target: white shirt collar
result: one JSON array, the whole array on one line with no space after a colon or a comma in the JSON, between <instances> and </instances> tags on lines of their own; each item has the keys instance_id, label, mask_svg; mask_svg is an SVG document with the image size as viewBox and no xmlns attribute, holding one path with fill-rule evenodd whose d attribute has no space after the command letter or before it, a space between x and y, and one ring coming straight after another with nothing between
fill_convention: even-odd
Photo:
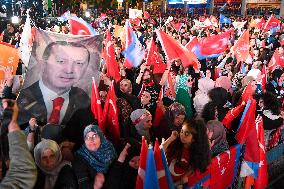
<instances>
[{"instance_id":1,"label":"white shirt collar","mask_svg":"<svg viewBox=\"0 0 284 189\"><path fill-rule=\"evenodd\" d=\"M47 122L49 118L53 109L53 104L52 100L53 100L58 97L60 97L64 98L64 102L61 109L60 114L59 124L61 123L65 115L69 102L69 93L71 89L64 93L65 94L59 95L55 92L51 90L46 86L44 84L42 80L40 78L39 83L39 87L42 93L44 102L47 110Z\"/></svg>"}]
</instances>

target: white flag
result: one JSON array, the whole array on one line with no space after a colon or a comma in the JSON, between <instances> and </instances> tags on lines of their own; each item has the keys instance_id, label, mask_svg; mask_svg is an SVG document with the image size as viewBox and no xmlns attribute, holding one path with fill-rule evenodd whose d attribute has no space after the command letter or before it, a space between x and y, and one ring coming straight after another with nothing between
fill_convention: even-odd
<instances>
[{"instance_id":1,"label":"white flag","mask_svg":"<svg viewBox=\"0 0 284 189\"><path fill-rule=\"evenodd\" d=\"M21 37L20 44L20 57L22 61L25 65L27 68L31 54L31 40L32 36L31 29L30 19L28 11L27 12L27 16L26 20Z\"/></svg>"}]
</instances>

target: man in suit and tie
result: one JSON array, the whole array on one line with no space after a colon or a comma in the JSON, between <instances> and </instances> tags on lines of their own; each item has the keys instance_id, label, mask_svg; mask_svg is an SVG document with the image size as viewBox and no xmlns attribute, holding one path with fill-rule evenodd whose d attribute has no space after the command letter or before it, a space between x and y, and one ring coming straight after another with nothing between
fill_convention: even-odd
<instances>
[{"instance_id":1,"label":"man in suit and tie","mask_svg":"<svg viewBox=\"0 0 284 189\"><path fill-rule=\"evenodd\" d=\"M57 41L48 44L43 53L43 67L42 69L41 78L30 86L22 90L17 100L20 111L19 116L19 121L21 124L28 123L30 118L36 118L39 124L43 125L47 123L54 124L69 125L69 127L75 127L76 123L87 124L93 121L93 117L89 109L90 103L89 97L84 90L74 86L86 71L90 60L90 53L87 48L79 43L62 41ZM69 123L71 119L73 123ZM75 115L78 118L74 118Z\"/></svg>"}]
</instances>

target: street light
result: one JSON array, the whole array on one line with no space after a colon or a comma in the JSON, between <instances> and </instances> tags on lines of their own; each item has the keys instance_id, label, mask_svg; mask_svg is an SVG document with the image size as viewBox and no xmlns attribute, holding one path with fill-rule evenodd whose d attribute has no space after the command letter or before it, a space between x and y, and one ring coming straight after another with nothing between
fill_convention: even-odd
<instances>
[{"instance_id":1,"label":"street light","mask_svg":"<svg viewBox=\"0 0 284 189\"><path fill-rule=\"evenodd\" d=\"M17 24L21 21L20 20L18 16L15 16L11 17L11 21L13 24Z\"/></svg>"},{"instance_id":2,"label":"street light","mask_svg":"<svg viewBox=\"0 0 284 189\"><path fill-rule=\"evenodd\" d=\"M88 18L91 16L91 13L88 11L85 12L85 17Z\"/></svg>"}]
</instances>

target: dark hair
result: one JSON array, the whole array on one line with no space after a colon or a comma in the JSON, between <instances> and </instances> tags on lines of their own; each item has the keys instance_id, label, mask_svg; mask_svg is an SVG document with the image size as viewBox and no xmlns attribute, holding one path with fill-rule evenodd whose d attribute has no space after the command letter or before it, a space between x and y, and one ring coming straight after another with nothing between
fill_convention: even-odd
<instances>
[{"instance_id":1,"label":"dark hair","mask_svg":"<svg viewBox=\"0 0 284 189\"><path fill-rule=\"evenodd\" d=\"M202 112L202 117L206 124L209 120L214 120L215 118L215 112L217 108L217 105L213 102L211 101L206 104L205 105Z\"/></svg>"},{"instance_id":2,"label":"dark hair","mask_svg":"<svg viewBox=\"0 0 284 189\"><path fill-rule=\"evenodd\" d=\"M281 106L278 99L277 100L277 96L272 93L267 91L268 92L263 93L260 98L263 99L264 107L264 109L270 110L273 114L278 115L280 114L280 110Z\"/></svg>"},{"instance_id":3,"label":"dark hair","mask_svg":"<svg viewBox=\"0 0 284 189\"><path fill-rule=\"evenodd\" d=\"M188 169L192 169L194 171L198 170L202 172L205 172L207 168L211 161L211 157L209 145L208 141L208 137L206 132L206 128L204 122L201 120L186 120L183 124L183 126L185 126L192 130L192 142L189 149L190 159L188 160L190 167L188 167ZM183 145L180 139L181 138L177 138L169 148L167 155L171 158L176 158L177 162L181 161L183 148Z\"/></svg>"},{"instance_id":4,"label":"dark hair","mask_svg":"<svg viewBox=\"0 0 284 189\"><path fill-rule=\"evenodd\" d=\"M228 93L225 88L220 87L216 87L216 88L211 89L208 93L209 98L219 107L223 107L227 102L228 98Z\"/></svg>"},{"instance_id":5,"label":"dark hair","mask_svg":"<svg viewBox=\"0 0 284 189\"><path fill-rule=\"evenodd\" d=\"M52 48L55 46L66 46L75 47L82 48L86 50L88 54L88 63L90 60L90 53L88 49L83 45L79 43L74 42L60 41L56 41L54 42L53 42L47 45L45 49L43 54L43 58L44 60L48 60L48 59L51 54Z\"/></svg>"}]
</instances>

